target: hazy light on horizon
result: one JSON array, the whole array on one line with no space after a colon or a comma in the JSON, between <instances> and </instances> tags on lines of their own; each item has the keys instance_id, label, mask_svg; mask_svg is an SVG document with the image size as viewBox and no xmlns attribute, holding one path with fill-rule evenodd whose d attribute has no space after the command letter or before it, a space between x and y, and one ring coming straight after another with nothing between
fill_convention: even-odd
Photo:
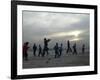
<instances>
[{"instance_id":1,"label":"hazy light on horizon","mask_svg":"<svg viewBox=\"0 0 100 80\"><path fill-rule=\"evenodd\" d=\"M64 32L54 33L50 35L46 36L50 38L56 37L59 37L70 36L78 37L82 32L83 34L83 31L77 30L76 31Z\"/></svg>"},{"instance_id":2,"label":"hazy light on horizon","mask_svg":"<svg viewBox=\"0 0 100 80\"><path fill-rule=\"evenodd\" d=\"M78 41L83 39L81 38L75 38L73 39L69 40L71 41Z\"/></svg>"}]
</instances>

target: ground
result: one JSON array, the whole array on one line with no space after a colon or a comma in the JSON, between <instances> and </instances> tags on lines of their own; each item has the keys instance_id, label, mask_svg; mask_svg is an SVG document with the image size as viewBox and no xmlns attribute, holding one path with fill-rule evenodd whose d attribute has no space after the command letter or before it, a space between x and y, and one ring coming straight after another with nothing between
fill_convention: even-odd
<instances>
[{"instance_id":1,"label":"ground","mask_svg":"<svg viewBox=\"0 0 100 80\"><path fill-rule=\"evenodd\" d=\"M33 56L33 55L32 51L28 51L28 61L23 60L23 68L39 68L54 67L63 67L67 66L65 67L70 66L84 66L89 65L89 52L85 52L84 54L82 53L81 52L76 55L74 55L71 53L66 54L64 50L63 53L61 57L59 58L54 58L54 55L55 55L53 51L49 51L50 54L47 56L43 57ZM53 54L51 54L52 52Z\"/></svg>"}]
</instances>

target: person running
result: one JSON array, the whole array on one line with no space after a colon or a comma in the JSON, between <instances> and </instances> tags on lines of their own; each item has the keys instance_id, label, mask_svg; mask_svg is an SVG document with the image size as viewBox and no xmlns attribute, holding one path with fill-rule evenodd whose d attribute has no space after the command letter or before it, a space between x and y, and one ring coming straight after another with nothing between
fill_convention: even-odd
<instances>
[{"instance_id":1,"label":"person running","mask_svg":"<svg viewBox=\"0 0 100 80\"><path fill-rule=\"evenodd\" d=\"M33 55L36 56L36 52L37 48L36 44L34 42L33 49Z\"/></svg>"},{"instance_id":2,"label":"person running","mask_svg":"<svg viewBox=\"0 0 100 80\"><path fill-rule=\"evenodd\" d=\"M62 54L63 47L62 49L63 44L61 42L61 46L59 48L59 58Z\"/></svg>"},{"instance_id":3,"label":"person running","mask_svg":"<svg viewBox=\"0 0 100 80\"><path fill-rule=\"evenodd\" d=\"M46 52L48 56L49 52L48 54L49 47L48 49L48 44L51 40L52 39L48 39L44 38L44 44L43 55L41 56L45 56L45 52Z\"/></svg>"},{"instance_id":4,"label":"person running","mask_svg":"<svg viewBox=\"0 0 100 80\"><path fill-rule=\"evenodd\" d=\"M55 54L55 58L59 57L59 50L58 43L56 43L55 47L54 45Z\"/></svg>"},{"instance_id":5,"label":"person running","mask_svg":"<svg viewBox=\"0 0 100 80\"><path fill-rule=\"evenodd\" d=\"M29 47L28 46L29 42L25 42L27 43L24 43L23 48L23 59L28 60L28 53L27 52Z\"/></svg>"},{"instance_id":6,"label":"person running","mask_svg":"<svg viewBox=\"0 0 100 80\"><path fill-rule=\"evenodd\" d=\"M40 43L39 45L39 52L38 56L42 55L42 49Z\"/></svg>"},{"instance_id":7,"label":"person running","mask_svg":"<svg viewBox=\"0 0 100 80\"><path fill-rule=\"evenodd\" d=\"M76 46L76 42L73 46L73 54L77 54Z\"/></svg>"},{"instance_id":8,"label":"person running","mask_svg":"<svg viewBox=\"0 0 100 80\"><path fill-rule=\"evenodd\" d=\"M85 53L85 44L83 44L82 47L82 53Z\"/></svg>"},{"instance_id":9,"label":"person running","mask_svg":"<svg viewBox=\"0 0 100 80\"><path fill-rule=\"evenodd\" d=\"M66 53L71 52L72 52L72 50L70 46L70 41L68 39L67 44L67 48Z\"/></svg>"}]
</instances>

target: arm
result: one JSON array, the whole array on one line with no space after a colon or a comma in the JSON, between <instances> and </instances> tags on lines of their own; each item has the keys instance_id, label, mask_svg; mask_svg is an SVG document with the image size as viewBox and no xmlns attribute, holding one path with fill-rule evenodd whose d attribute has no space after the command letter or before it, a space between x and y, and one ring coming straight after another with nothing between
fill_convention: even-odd
<instances>
[{"instance_id":1,"label":"arm","mask_svg":"<svg viewBox=\"0 0 100 80\"><path fill-rule=\"evenodd\" d=\"M48 42L52 40L50 39L47 40Z\"/></svg>"}]
</instances>

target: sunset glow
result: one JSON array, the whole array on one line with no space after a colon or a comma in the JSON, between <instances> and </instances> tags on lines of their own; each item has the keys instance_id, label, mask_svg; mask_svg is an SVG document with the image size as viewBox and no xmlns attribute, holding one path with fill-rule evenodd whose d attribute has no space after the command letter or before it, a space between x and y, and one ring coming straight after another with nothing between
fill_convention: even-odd
<instances>
[{"instance_id":1,"label":"sunset glow","mask_svg":"<svg viewBox=\"0 0 100 80\"><path fill-rule=\"evenodd\" d=\"M82 39L80 38L75 38L71 40L69 41L78 41Z\"/></svg>"},{"instance_id":2,"label":"sunset glow","mask_svg":"<svg viewBox=\"0 0 100 80\"><path fill-rule=\"evenodd\" d=\"M77 31L65 32L55 33L51 35L49 35L50 39L52 37L59 37L72 36L77 37L82 33L84 32L82 31L78 31L77 29Z\"/></svg>"}]
</instances>

